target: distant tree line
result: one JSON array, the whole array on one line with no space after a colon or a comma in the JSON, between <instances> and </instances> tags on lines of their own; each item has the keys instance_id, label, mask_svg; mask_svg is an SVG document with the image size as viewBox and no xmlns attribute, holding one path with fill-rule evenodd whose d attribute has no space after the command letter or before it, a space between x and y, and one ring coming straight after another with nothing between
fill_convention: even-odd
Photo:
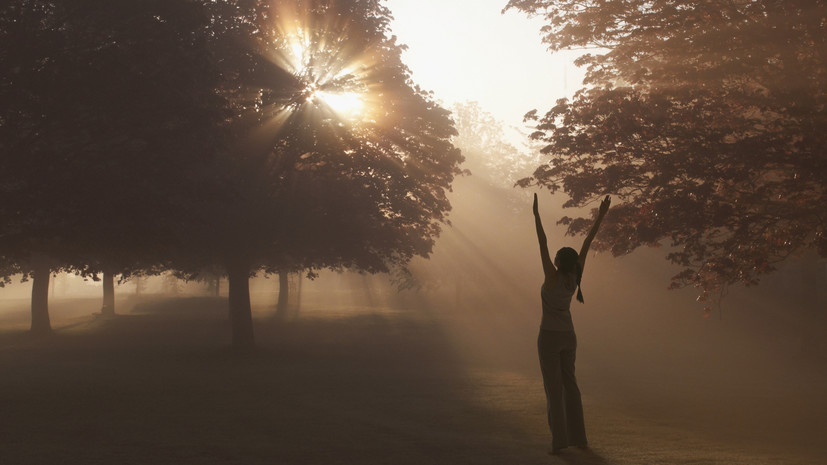
<instances>
[{"instance_id":1,"label":"distant tree line","mask_svg":"<svg viewBox=\"0 0 827 465\"><path fill-rule=\"evenodd\" d=\"M401 59L401 47L389 33L390 12L377 0L332 1L180 0L9 0L0 7L0 229L0 275L7 284L15 273L32 280L32 333L51 332L47 303L49 275L61 271L104 277L104 289L111 287L113 276L129 277L173 271L189 277L226 272L229 283L229 308L233 344L241 348L254 345L248 281L254 273L304 272L326 268L381 272L429 254L450 206L446 197L463 157L450 141L455 132L449 113L414 83ZM346 118L321 97L323 93L353 93L366 101L359 117Z\"/></svg>"}]
</instances>

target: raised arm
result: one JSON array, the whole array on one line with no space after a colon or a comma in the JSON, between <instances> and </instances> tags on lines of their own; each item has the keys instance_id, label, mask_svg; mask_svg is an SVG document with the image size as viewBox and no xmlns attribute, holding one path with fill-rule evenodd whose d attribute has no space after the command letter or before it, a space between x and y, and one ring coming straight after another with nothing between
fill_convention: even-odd
<instances>
[{"instance_id":1,"label":"raised arm","mask_svg":"<svg viewBox=\"0 0 827 465\"><path fill-rule=\"evenodd\" d=\"M590 231L584 241L578 256L579 262L581 269L581 273L584 268L586 259L590 245L596 234L605 215L609 208L611 200L608 194L601 202L598 215Z\"/></svg>"},{"instance_id":2,"label":"raised arm","mask_svg":"<svg viewBox=\"0 0 827 465\"><path fill-rule=\"evenodd\" d=\"M557 271L549 255L547 240L541 221L538 208L538 200L536 192L534 195L533 210L541 257L545 277L546 281L549 281L555 277Z\"/></svg>"}]
</instances>

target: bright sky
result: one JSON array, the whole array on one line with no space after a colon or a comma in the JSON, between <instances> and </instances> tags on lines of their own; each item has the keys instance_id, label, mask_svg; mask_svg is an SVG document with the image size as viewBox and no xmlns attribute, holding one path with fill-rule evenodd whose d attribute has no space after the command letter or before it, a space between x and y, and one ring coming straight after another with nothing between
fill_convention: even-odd
<instances>
[{"instance_id":1,"label":"bright sky","mask_svg":"<svg viewBox=\"0 0 827 465\"><path fill-rule=\"evenodd\" d=\"M543 23L541 19L531 18L512 10L504 14L500 13L508 0L386 0L385 4L390 8L394 17L392 29L398 40L409 48L402 58L412 71L415 82L425 89L433 91L437 99L448 105L454 102L478 101L481 107L509 126L523 127L522 118L525 113L536 108L542 113L549 109L557 99L571 94L581 86L583 72L571 64L577 53L550 54L540 40L539 30Z\"/></svg>"}]
</instances>

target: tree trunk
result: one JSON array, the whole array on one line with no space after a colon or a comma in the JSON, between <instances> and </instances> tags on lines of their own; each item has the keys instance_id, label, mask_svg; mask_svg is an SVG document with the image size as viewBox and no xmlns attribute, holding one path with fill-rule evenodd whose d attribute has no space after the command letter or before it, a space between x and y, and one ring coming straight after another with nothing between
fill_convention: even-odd
<instances>
[{"instance_id":1,"label":"tree trunk","mask_svg":"<svg viewBox=\"0 0 827 465\"><path fill-rule=\"evenodd\" d=\"M302 273L299 273L297 276L298 284L297 282L296 301L294 313L295 315L300 311L301 307L302 285L303 282Z\"/></svg>"},{"instance_id":2,"label":"tree trunk","mask_svg":"<svg viewBox=\"0 0 827 465\"><path fill-rule=\"evenodd\" d=\"M287 311L288 307L289 288L288 273L285 271L279 271L279 294L277 304L277 313L281 315L285 315Z\"/></svg>"},{"instance_id":3,"label":"tree trunk","mask_svg":"<svg viewBox=\"0 0 827 465\"><path fill-rule=\"evenodd\" d=\"M229 287L229 311L232 333L232 344L234 348L241 349L249 349L254 347L254 341L252 323L252 319L249 290L249 268L244 266L237 266L227 267Z\"/></svg>"},{"instance_id":4,"label":"tree trunk","mask_svg":"<svg viewBox=\"0 0 827 465\"><path fill-rule=\"evenodd\" d=\"M103 301L101 311L102 316L115 316L114 279L113 273L105 271L102 278L103 284Z\"/></svg>"},{"instance_id":5,"label":"tree trunk","mask_svg":"<svg viewBox=\"0 0 827 465\"><path fill-rule=\"evenodd\" d=\"M34 264L32 276L33 276L31 307L31 333L38 336L50 334L52 332L48 310L48 297L50 274L50 266L43 260L37 259Z\"/></svg>"},{"instance_id":6,"label":"tree trunk","mask_svg":"<svg viewBox=\"0 0 827 465\"><path fill-rule=\"evenodd\" d=\"M221 278L222 277L218 276L215 281L215 297L220 297L220 288Z\"/></svg>"}]
</instances>

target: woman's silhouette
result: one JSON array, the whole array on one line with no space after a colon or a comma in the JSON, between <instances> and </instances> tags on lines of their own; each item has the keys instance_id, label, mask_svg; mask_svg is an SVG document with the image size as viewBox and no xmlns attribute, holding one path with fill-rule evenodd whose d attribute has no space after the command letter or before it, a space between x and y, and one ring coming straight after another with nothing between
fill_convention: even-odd
<instances>
[{"instance_id":1,"label":"woman's silhouette","mask_svg":"<svg viewBox=\"0 0 827 465\"><path fill-rule=\"evenodd\" d=\"M547 402L548 421L552 434L552 448L549 453L555 454L569 445L587 448L587 441L580 393L575 376L575 356L577 343L570 311L571 300L576 290L578 301L583 302L580 284L589 247L610 205L609 195L601 202L598 215L579 252L569 247L563 247L557 253L553 262L550 258L545 234L539 214L537 197L535 193L533 207L536 227L545 279L541 289L542 307L542 320L538 338L538 349Z\"/></svg>"}]
</instances>

